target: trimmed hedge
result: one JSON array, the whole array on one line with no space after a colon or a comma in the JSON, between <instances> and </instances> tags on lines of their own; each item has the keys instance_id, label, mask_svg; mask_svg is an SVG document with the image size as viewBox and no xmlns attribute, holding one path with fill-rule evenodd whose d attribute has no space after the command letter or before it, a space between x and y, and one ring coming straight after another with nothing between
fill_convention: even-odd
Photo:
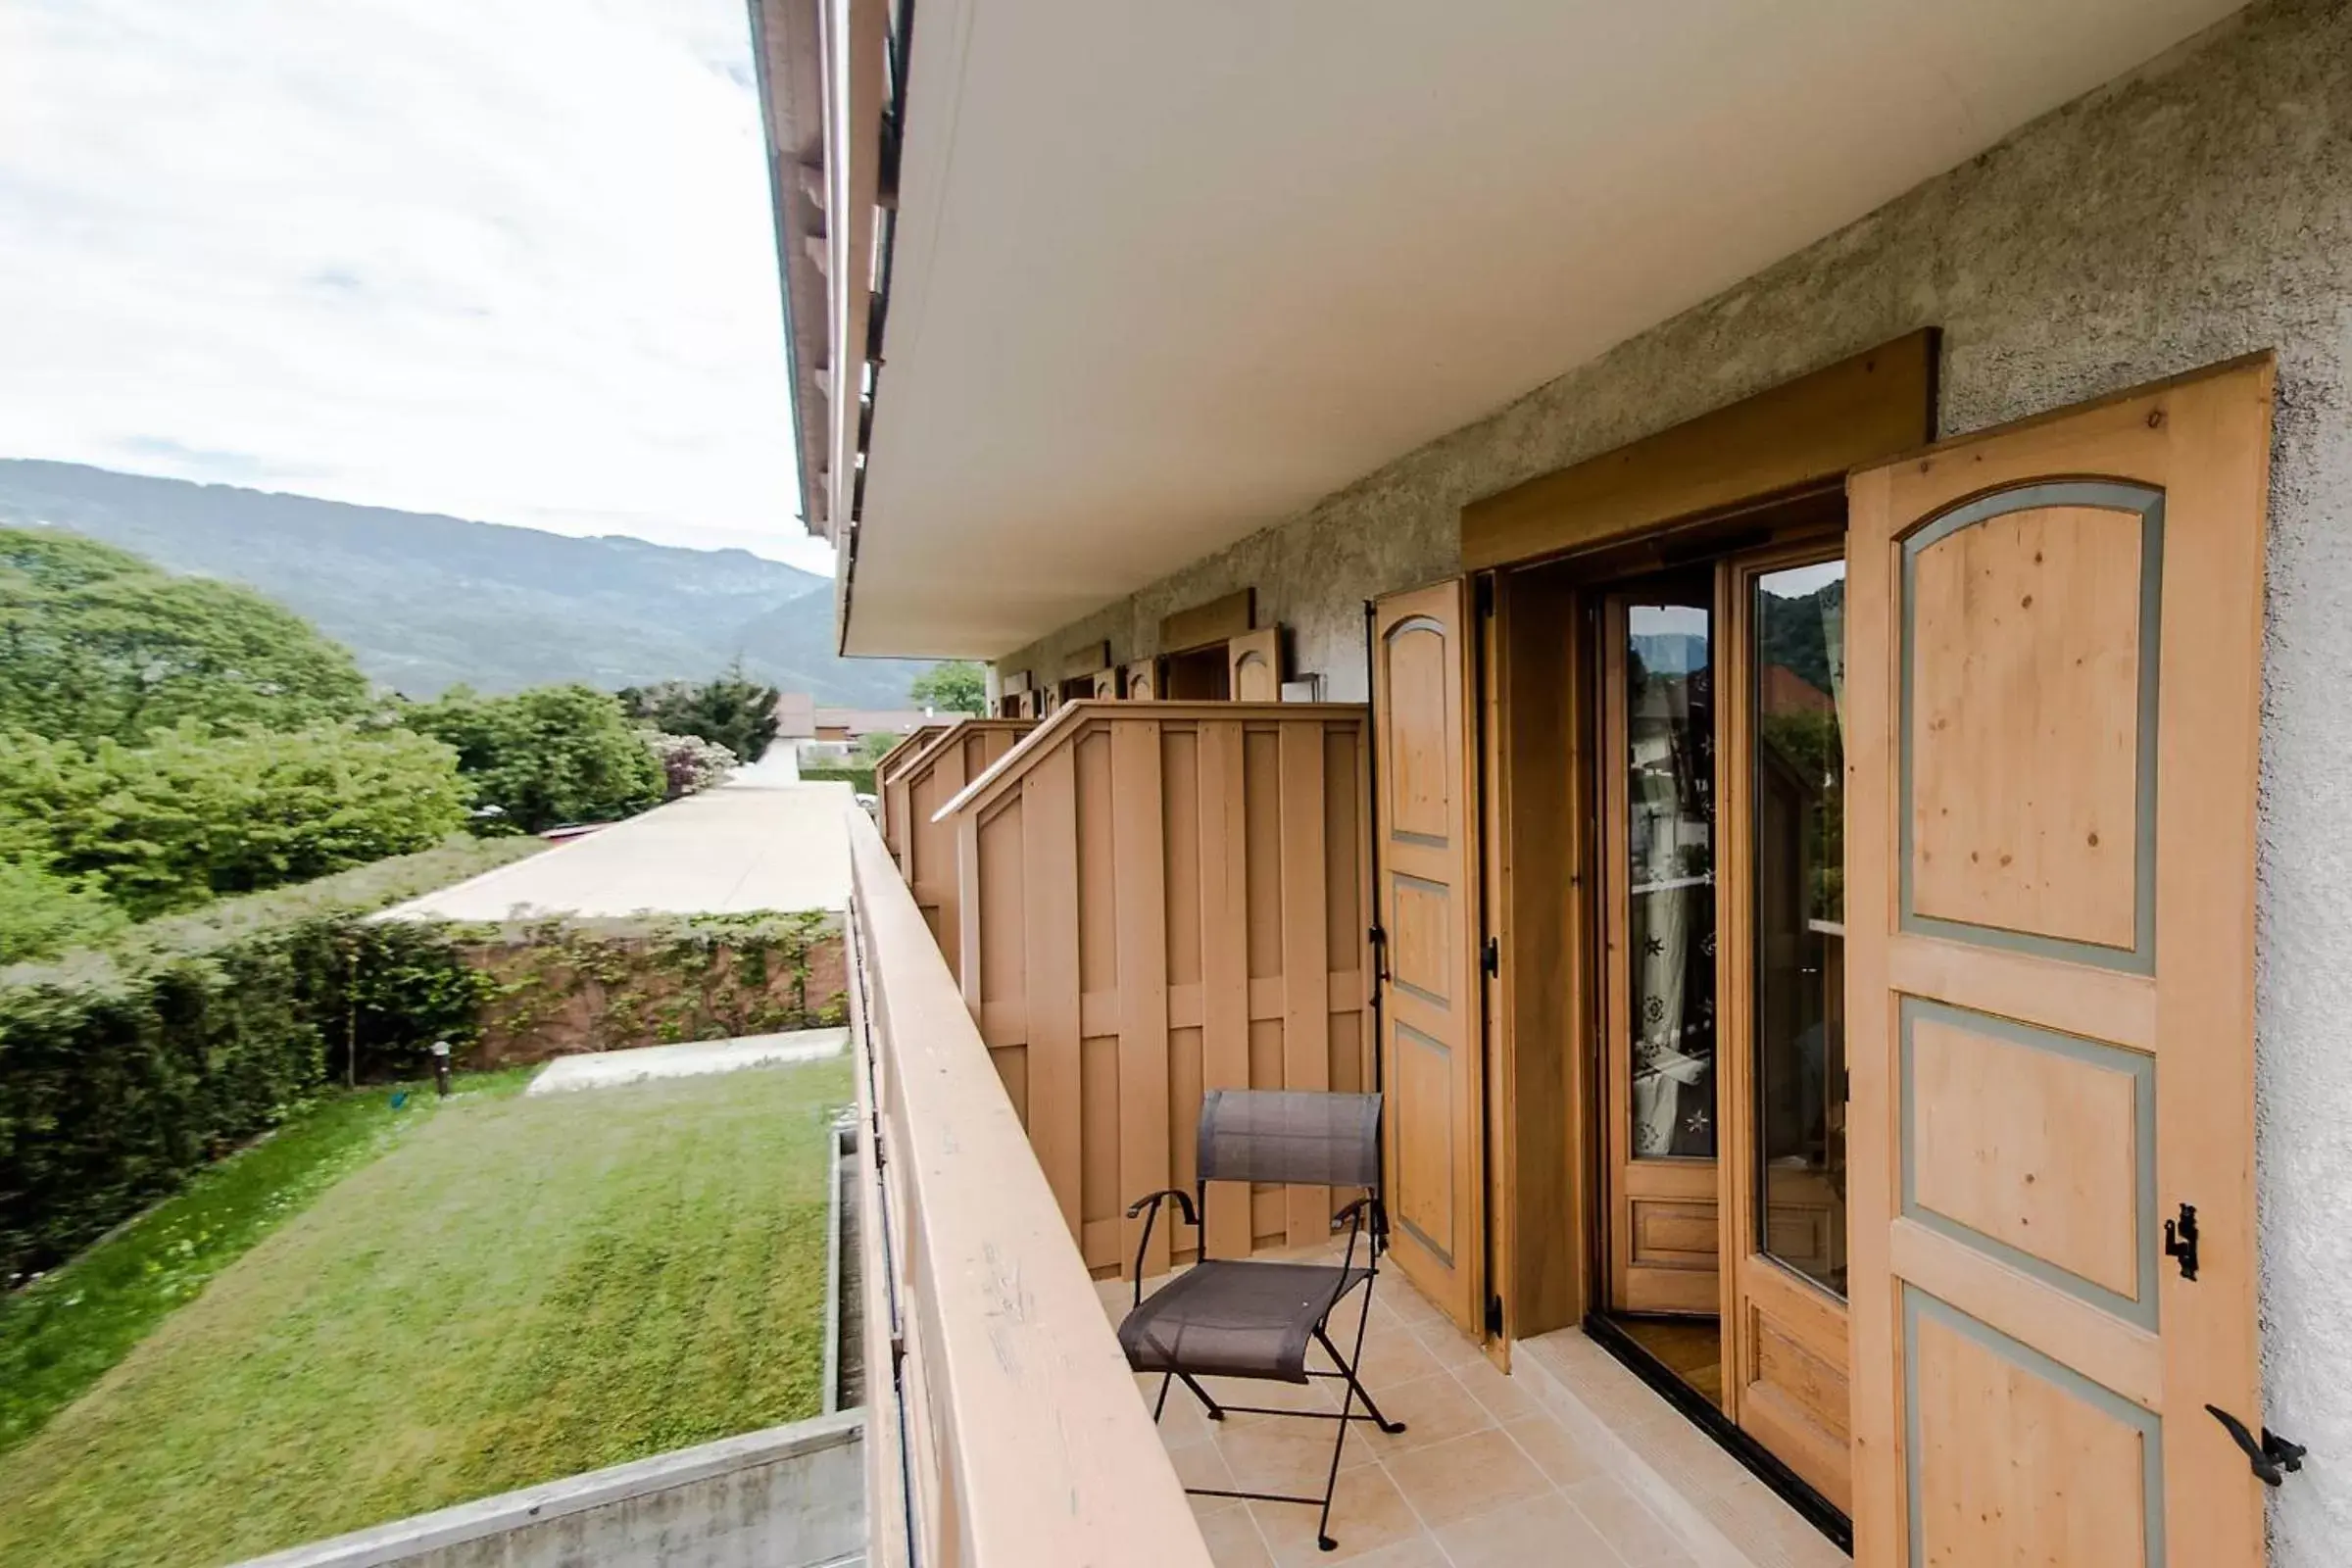
<instances>
[{"instance_id":1,"label":"trimmed hedge","mask_svg":"<svg viewBox=\"0 0 2352 1568\"><path fill-rule=\"evenodd\" d=\"M494 981L464 964L452 930L429 924L367 921L367 914L541 848L535 841L461 842L133 928L106 946L0 970L0 1284L56 1262L176 1187L201 1165L284 1120L326 1084L330 1065L368 1078L416 1071L435 1038L469 1043Z\"/></svg>"},{"instance_id":2,"label":"trimmed hedge","mask_svg":"<svg viewBox=\"0 0 2352 1568\"><path fill-rule=\"evenodd\" d=\"M135 927L117 940L50 961L0 968L0 1287L58 1262L181 1185L195 1170L293 1116L332 1082L417 1078L429 1072L431 1043L447 1039L457 1055L537 1059L564 1052L839 1022L844 1010L838 930L825 914L760 913L492 924L371 918L382 908L542 848L536 839L470 840Z\"/></svg>"},{"instance_id":3,"label":"trimmed hedge","mask_svg":"<svg viewBox=\"0 0 2352 1568\"><path fill-rule=\"evenodd\" d=\"M858 793L870 794L876 793L876 771L872 765L858 766L803 766L799 771L800 779L805 782L836 781L850 783Z\"/></svg>"}]
</instances>

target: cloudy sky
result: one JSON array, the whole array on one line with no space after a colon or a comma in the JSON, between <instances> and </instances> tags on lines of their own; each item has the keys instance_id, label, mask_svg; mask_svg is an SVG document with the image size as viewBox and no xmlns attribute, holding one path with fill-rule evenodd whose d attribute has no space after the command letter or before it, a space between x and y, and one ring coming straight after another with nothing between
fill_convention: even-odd
<instances>
[{"instance_id":1,"label":"cloudy sky","mask_svg":"<svg viewBox=\"0 0 2352 1568\"><path fill-rule=\"evenodd\" d=\"M743 0L0 0L0 456L51 458L555 529L709 547L736 545L825 571L831 557L798 523L777 283Z\"/></svg>"}]
</instances>

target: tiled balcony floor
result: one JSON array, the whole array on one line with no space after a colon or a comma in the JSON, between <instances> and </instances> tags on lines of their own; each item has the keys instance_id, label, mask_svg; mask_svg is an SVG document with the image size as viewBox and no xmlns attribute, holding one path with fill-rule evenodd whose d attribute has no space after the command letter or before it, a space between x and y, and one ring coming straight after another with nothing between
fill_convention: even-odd
<instances>
[{"instance_id":1,"label":"tiled balcony floor","mask_svg":"<svg viewBox=\"0 0 2352 1568\"><path fill-rule=\"evenodd\" d=\"M1390 1437L1369 1423L1350 1424L1333 1510L1334 1553L1316 1550L1314 1507L1196 1496L1192 1502L1219 1568L1294 1568L1348 1560L1371 1568L1501 1568L1544 1563L1602 1568L1850 1568L1847 1557L1617 1362L1573 1331L1518 1345L1513 1374L1501 1373L1390 1266L1377 1280L1361 1367L1367 1389L1405 1433ZM1319 1494L1329 1464L1332 1424L1239 1413L1213 1424L1180 1385L1171 1392L1160 1428L1172 1461L1186 1485ZM1207 1381L1213 1395L1247 1404L1338 1406L1342 1385ZM1105 1280L1100 1289L1114 1323L1127 1310L1133 1287ZM1351 1344L1357 1296L1333 1321L1334 1341ZM1158 1378L1138 1379L1147 1401L1158 1393Z\"/></svg>"}]
</instances>

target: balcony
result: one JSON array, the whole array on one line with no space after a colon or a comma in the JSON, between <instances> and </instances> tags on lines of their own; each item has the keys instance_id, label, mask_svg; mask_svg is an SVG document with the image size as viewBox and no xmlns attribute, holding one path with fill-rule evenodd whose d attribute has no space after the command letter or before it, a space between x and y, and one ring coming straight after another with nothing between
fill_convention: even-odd
<instances>
[{"instance_id":1,"label":"balcony","mask_svg":"<svg viewBox=\"0 0 2352 1568\"><path fill-rule=\"evenodd\" d=\"M867 1393L869 1561L879 1564L1285 1564L1359 1560L1386 1567L1574 1562L1593 1568L1830 1568L1844 1555L1619 1363L1572 1329L1498 1348L1475 1344L1393 1268L1383 1268L1369 1310L1363 1376L1403 1434L1350 1427L1338 1484L1331 1554L1316 1550L1311 1508L1185 1495L1184 1487L1317 1491L1330 1452L1327 1429L1240 1412L1215 1425L1178 1389L1155 1431L1149 1401L1159 1384L1131 1375L1111 1333L1135 1287L1118 1275L1136 1237L1100 1213L1098 1188L1144 1191L1183 1174L1168 1077L1112 1076L1113 1095L1078 1090L1043 1164L1024 1120L1041 1094L991 976L1066 968L1072 1009L1109 1029L1138 1015L1115 967L1083 972L1076 948L1111 944L1143 902L1098 861L1165 866L1171 850L1164 811L1124 813L1121 834L1084 832L1086 800L1132 801L1139 773L1095 774L1097 764L1146 769L1193 804L1188 820L1250 822L1260 791L1292 803L1270 833L1240 833L1232 850L1235 897L1279 900L1280 876L1250 875L1249 857L1269 854L1296 867L1301 835L1323 873L1291 889L1332 918L1358 924L1351 822L1326 806L1359 787L1348 762L1361 710L1270 705L1078 704L1025 735L922 819L970 849L955 857L967 923L942 927L903 880L916 814L899 808L897 858L862 816L853 819L854 1029L861 1063L858 1238ZM1224 982L1162 975L1162 1035L1198 1014L1232 1009L1266 1027L1308 1016L1277 1004L1307 973L1254 974L1246 961ZM1023 806L1017 864L1058 863L1039 843L1066 842L1076 906L1041 919L1046 884L982 888L981 818L1002 838L1007 802ZM1241 1246L1270 1256L1310 1257L1331 1250L1326 1207L1299 1215L1259 1196ZM1334 943L1312 956L1314 984L1345 1016L1353 952ZM1345 1084L1355 1036L1305 1024L1332 1085ZM1000 966L978 922L1003 918L1028 939L1019 966ZM1250 1384L1248 1403L1324 1403L1324 1385ZM1166 774L1169 760L1196 761L1204 723L1210 750L1239 737L1234 765ZM1178 861L1214 860L1179 825ZM1057 960L1035 946L1041 931L1071 947ZM1021 992L1023 1017L1052 999ZM931 746L957 756L954 731Z\"/></svg>"}]
</instances>

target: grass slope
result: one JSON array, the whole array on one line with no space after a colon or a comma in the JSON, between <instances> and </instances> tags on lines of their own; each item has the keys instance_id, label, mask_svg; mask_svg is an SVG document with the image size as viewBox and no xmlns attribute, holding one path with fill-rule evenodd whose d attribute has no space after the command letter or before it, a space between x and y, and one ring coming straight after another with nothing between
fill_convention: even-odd
<instances>
[{"instance_id":1,"label":"grass slope","mask_svg":"<svg viewBox=\"0 0 2352 1568\"><path fill-rule=\"evenodd\" d=\"M541 1099L479 1100L449 1104L264 1242L139 1346L89 1394L0 1462L0 1566L217 1564L502 1491L815 1413L820 1407L825 1199L830 1110L851 1096L846 1060Z\"/></svg>"},{"instance_id":2,"label":"grass slope","mask_svg":"<svg viewBox=\"0 0 2352 1568\"><path fill-rule=\"evenodd\" d=\"M208 1282L343 1176L374 1158L436 1107L429 1092L381 1088L329 1098L252 1147L205 1170L182 1192L152 1208L24 1291L0 1298L0 1453L23 1441L98 1380L172 1310L195 1297ZM514 1094L528 1083L529 1068L462 1078L461 1093Z\"/></svg>"}]
</instances>

